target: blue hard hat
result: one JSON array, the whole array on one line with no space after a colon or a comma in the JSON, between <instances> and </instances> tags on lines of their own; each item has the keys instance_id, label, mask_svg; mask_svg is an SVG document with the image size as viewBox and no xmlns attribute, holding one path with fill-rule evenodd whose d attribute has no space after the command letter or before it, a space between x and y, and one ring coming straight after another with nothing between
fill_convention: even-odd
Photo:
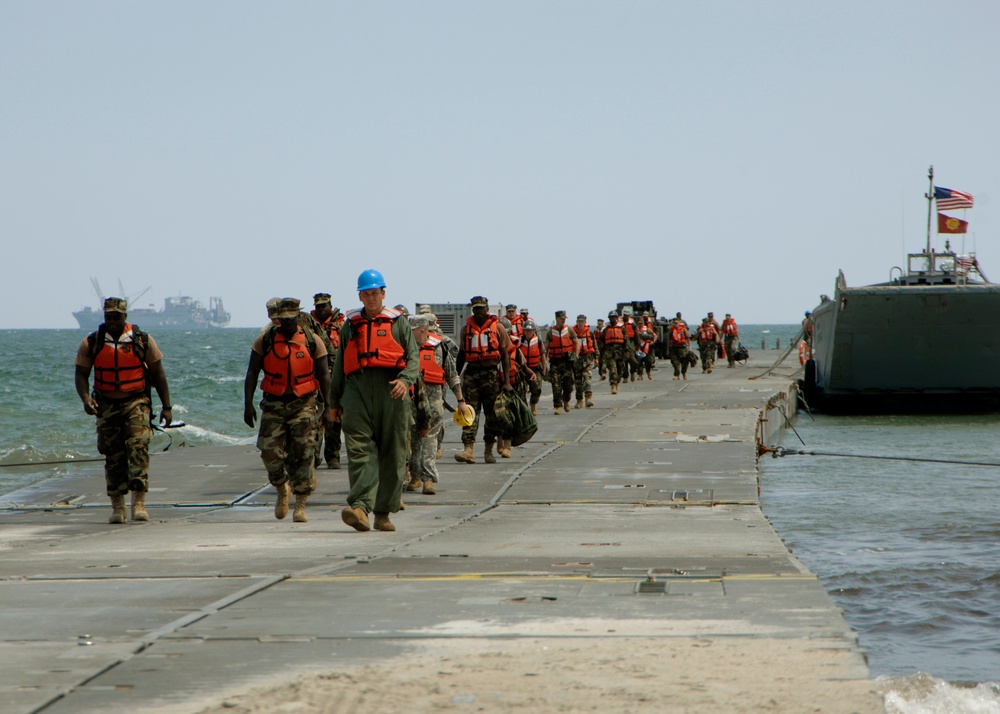
<instances>
[{"instance_id":1,"label":"blue hard hat","mask_svg":"<svg viewBox=\"0 0 1000 714\"><path fill-rule=\"evenodd\" d=\"M379 271L373 269L369 269L364 271L359 275L357 285L357 291L359 292L372 289L385 288L386 286L383 276Z\"/></svg>"}]
</instances>

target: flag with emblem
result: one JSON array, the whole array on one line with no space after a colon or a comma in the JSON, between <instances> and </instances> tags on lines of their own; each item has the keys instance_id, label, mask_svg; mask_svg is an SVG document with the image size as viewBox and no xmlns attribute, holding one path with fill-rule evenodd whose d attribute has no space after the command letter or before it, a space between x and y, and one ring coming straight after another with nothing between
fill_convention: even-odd
<instances>
[{"instance_id":1,"label":"flag with emblem","mask_svg":"<svg viewBox=\"0 0 1000 714\"><path fill-rule=\"evenodd\" d=\"M938 234L963 234L967 232L968 222L944 214L938 213Z\"/></svg>"}]
</instances>

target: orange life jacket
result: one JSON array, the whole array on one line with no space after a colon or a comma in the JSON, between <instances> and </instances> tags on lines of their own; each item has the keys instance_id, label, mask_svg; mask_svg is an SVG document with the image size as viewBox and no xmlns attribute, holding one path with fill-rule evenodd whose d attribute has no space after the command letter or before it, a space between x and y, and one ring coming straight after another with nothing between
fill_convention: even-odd
<instances>
[{"instance_id":1,"label":"orange life jacket","mask_svg":"<svg viewBox=\"0 0 1000 714\"><path fill-rule=\"evenodd\" d=\"M364 368L379 368L399 370L406 367L405 349L397 342L393 334L394 323L403 313L392 308L383 308L381 312L370 320L364 316L363 309L352 309L347 312L347 319L350 323L350 338L344 353L344 375L349 375Z\"/></svg>"},{"instance_id":2,"label":"orange life jacket","mask_svg":"<svg viewBox=\"0 0 1000 714\"><path fill-rule=\"evenodd\" d=\"M426 384L446 385L445 373L442 365L438 364L434 356L436 349L443 341L441 337L436 335L430 335L426 343L421 346L419 356L420 373Z\"/></svg>"},{"instance_id":3,"label":"orange life jacket","mask_svg":"<svg viewBox=\"0 0 1000 714\"><path fill-rule=\"evenodd\" d=\"M578 327L574 327L577 336L581 343L580 350L581 355L593 354L595 351L593 335L591 333L589 325L586 325L582 328Z\"/></svg>"},{"instance_id":4,"label":"orange life jacket","mask_svg":"<svg viewBox=\"0 0 1000 714\"><path fill-rule=\"evenodd\" d=\"M474 318L470 316L466 319L465 342L464 348L465 354L465 361L471 363L500 361L499 334L497 327L499 319L494 315L490 315L482 327L477 324Z\"/></svg>"},{"instance_id":5,"label":"orange life jacket","mask_svg":"<svg viewBox=\"0 0 1000 714\"><path fill-rule=\"evenodd\" d=\"M689 344L690 337L686 324L681 324L671 328L670 334L670 342L674 345L681 345L681 346Z\"/></svg>"},{"instance_id":6,"label":"orange life jacket","mask_svg":"<svg viewBox=\"0 0 1000 714\"><path fill-rule=\"evenodd\" d=\"M561 330L554 326L551 328L549 340L549 355L551 359L559 359L565 357L574 352L573 342L570 336L570 329L568 325L564 325Z\"/></svg>"},{"instance_id":7,"label":"orange life jacket","mask_svg":"<svg viewBox=\"0 0 1000 714\"><path fill-rule=\"evenodd\" d=\"M509 381L512 386L516 386L516 378L518 367L516 360L516 356L520 342L520 340L515 337L511 337L511 344L508 350L509 362Z\"/></svg>"},{"instance_id":8,"label":"orange life jacket","mask_svg":"<svg viewBox=\"0 0 1000 714\"><path fill-rule=\"evenodd\" d=\"M325 322L319 322L314 309L311 313L314 318L316 318L320 325L325 329L334 349L338 349L340 345L340 335L339 328L336 324L332 312Z\"/></svg>"},{"instance_id":9,"label":"orange life jacket","mask_svg":"<svg viewBox=\"0 0 1000 714\"><path fill-rule=\"evenodd\" d=\"M736 322L733 318L725 318L722 324L722 328L723 334L729 336L737 334L738 330Z\"/></svg>"},{"instance_id":10,"label":"orange life jacket","mask_svg":"<svg viewBox=\"0 0 1000 714\"><path fill-rule=\"evenodd\" d=\"M604 344L609 345L620 344L624 344L625 340L625 334L623 328L619 323L614 325L608 325L604 328L603 337Z\"/></svg>"},{"instance_id":11,"label":"orange life jacket","mask_svg":"<svg viewBox=\"0 0 1000 714\"><path fill-rule=\"evenodd\" d=\"M299 326L290 341L279 329L273 328L273 343L263 357L263 366L264 378L260 388L266 395L283 396L290 392L297 397L302 397L319 389L319 384L315 377L313 356L303 327Z\"/></svg>"},{"instance_id":12,"label":"orange life jacket","mask_svg":"<svg viewBox=\"0 0 1000 714\"><path fill-rule=\"evenodd\" d=\"M624 325L624 330L629 339L635 340L636 335L636 328L634 320L632 318L628 318Z\"/></svg>"},{"instance_id":13,"label":"orange life jacket","mask_svg":"<svg viewBox=\"0 0 1000 714\"><path fill-rule=\"evenodd\" d=\"M536 336L528 340L522 341L519 348L526 359L528 367L533 369L540 367L541 345L540 339Z\"/></svg>"},{"instance_id":14,"label":"orange life jacket","mask_svg":"<svg viewBox=\"0 0 1000 714\"><path fill-rule=\"evenodd\" d=\"M122 335L116 340L101 329L93 335L94 339L91 343L94 361L95 389L104 392L130 392L144 390L146 386L145 371L145 347L140 338L143 333L137 329L133 330L132 324L126 323ZM98 342L103 338L103 343Z\"/></svg>"},{"instance_id":15,"label":"orange life jacket","mask_svg":"<svg viewBox=\"0 0 1000 714\"><path fill-rule=\"evenodd\" d=\"M520 337L523 333L523 324L524 318L522 314L518 314L513 318L508 318L511 324L511 328L509 332L510 335Z\"/></svg>"},{"instance_id":16,"label":"orange life jacket","mask_svg":"<svg viewBox=\"0 0 1000 714\"><path fill-rule=\"evenodd\" d=\"M697 339L699 343L703 345L716 342L718 338L718 334L714 325L709 324L706 326L700 326L697 332Z\"/></svg>"}]
</instances>

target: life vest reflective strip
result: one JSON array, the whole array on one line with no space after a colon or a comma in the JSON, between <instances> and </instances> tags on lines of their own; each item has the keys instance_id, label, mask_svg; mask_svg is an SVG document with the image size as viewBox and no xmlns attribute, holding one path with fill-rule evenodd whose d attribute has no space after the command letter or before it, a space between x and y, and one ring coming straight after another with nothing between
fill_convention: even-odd
<instances>
[{"instance_id":1,"label":"life vest reflective strip","mask_svg":"<svg viewBox=\"0 0 1000 714\"><path fill-rule=\"evenodd\" d=\"M126 323L122 335L116 340L101 329L95 335L94 348L94 357L95 390L103 392L130 392L144 390L146 386L144 356L144 347L138 342L138 334L133 333L133 325ZM103 335L104 340L103 344L97 344L96 340Z\"/></svg>"},{"instance_id":2,"label":"life vest reflective strip","mask_svg":"<svg viewBox=\"0 0 1000 714\"><path fill-rule=\"evenodd\" d=\"M558 359L567 356L574 351L573 346L573 342L570 336L570 329L567 324L561 330L553 326L550 331L549 348L549 356L553 359Z\"/></svg>"},{"instance_id":3,"label":"life vest reflective strip","mask_svg":"<svg viewBox=\"0 0 1000 714\"><path fill-rule=\"evenodd\" d=\"M707 326L709 327L699 327L697 334L697 339L700 344L705 344L717 342L718 338L718 333L712 325Z\"/></svg>"},{"instance_id":4,"label":"life vest reflective strip","mask_svg":"<svg viewBox=\"0 0 1000 714\"><path fill-rule=\"evenodd\" d=\"M437 348L442 342L441 337L433 335L420 347L419 359L420 373L424 380L427 384L446 385L445 372L443 366L436 361L435 356L435 352Z\"/></svg>"},{"instance_id":5,"label":"life vest reflective strip","mask_svg":"<svg viewBox=\"0 0 1000 714\"><path fill-rule=\"evenodd\" d=\"M577 327L574 328L577 336L581 343L580 350L581 355L593 354L596 351L594 345L594 337L590 330L589 325L585 325L583 328Z\"/></svg>"},{"instance_id":6,"label":"life vest reflective strip","mask_svg":"<svg viewBox=\"0 0 1000 714\"><path fill-rule=\"evenodd\" d=\"M738 331L736 323L734 319L725 319L722 324L722 328L723 334L729 336L737 334Z\"/></svg>"},{"instance_id":7,"label":"life vest reflective strip","mask_svg":"<svg viewBox=\"0 0 1000 714\"><path fill-rule=\"evenodd\" d=\"M350 338L344 350L344 372L345 376L366 368L403 369L406 365L405 350L396 340L393 334L393 324L403 313L392 308L384 308L380 313L370 320L365 317L362 309L353 309L347 312L347 319L350 323Z\"/></svg>"},{"instance_id":8,"label":"life vest reflective strip","mask_svg":"<svg viewBox=\"0 0 1000 714\"><path fill-rule=\"evenodd\" d=\"M278 329L274 328L273 341L263 358L263 366L264 378L260 387L264 393L282 397L290 392L299 398L316 391L320 386L314 372L315 367L308 341L303 328L299 326L290 340Z\"/></svg>"},{"instance_id":9,"label":"life vest reflective strip","mask_svg":"<svg viewBox=\"0 0 1000 714\"><path fill-rule=\"evenodd\" d=\"M519 348L526 359L528 367L533 369L540 367L541 343L537 336L525 341L520 344Z\"/></svg>"},{"instance_id":10,"label":"life vest reflective strip","mask_svg":"<svg viewBox=\"0 0 1000 714\"><path fill-rule=\"evenodd\" d=\"M616 325L607 325L604 330L604 343L607 345L620 344L624 344L625 340L625 333L621 326L616 324Z\"/></svg>"},{"instance_id":11,"label":"life vest reflective strip","mask_svg":"<svg viewBox=\"0 0 1000 714\"><path fill-rule=\"evenodd\" d=\"M798 349L800 365L804 365L808 358L808 343L805 341L800 341L799 347Z\"/></svg>"},{"instance_id":12,"label":"life vest reflective strip","mask_svg":"<svg viewBox=\"0 0 1000 714\"><path fill-rule=\"evenodd\" d=\"M511 336L519 336L523 335L523 325L524 317L518 313L514 318L508 318L511 324L511 328L509 332Z\"/></svg>"},{"instance_id":13,"label":"life vest reflective strip","mask_svg":"<svg viewBox=\"0 0 1000 714\"><path fill-rule=\"evenodd\" d=\"M500 358L498 319L495 315L490 315L482 326L478 325L473 317L468 317L466 321L465 340L465 361L471 363L494 361L499 362Z\"/></svg>"}]
</instances>

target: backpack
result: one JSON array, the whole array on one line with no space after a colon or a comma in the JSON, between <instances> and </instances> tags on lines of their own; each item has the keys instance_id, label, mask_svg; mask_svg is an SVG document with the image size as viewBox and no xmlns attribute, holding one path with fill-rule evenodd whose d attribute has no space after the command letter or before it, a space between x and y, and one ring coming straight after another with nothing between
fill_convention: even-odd
<instances>
[{"instance_id":1,"label":"backpack","mask_svg":"<svg viewBox=\"0 0 1000 714\"><path fill-rule=\"evenodd\" d=\"M519 446L530 440L537 431L537 421L531 411L530 406L515 392L502 391L495 401L494 407L499 435L503 438L510 438L512 446Z\"/></svg>"}]
</instances>

